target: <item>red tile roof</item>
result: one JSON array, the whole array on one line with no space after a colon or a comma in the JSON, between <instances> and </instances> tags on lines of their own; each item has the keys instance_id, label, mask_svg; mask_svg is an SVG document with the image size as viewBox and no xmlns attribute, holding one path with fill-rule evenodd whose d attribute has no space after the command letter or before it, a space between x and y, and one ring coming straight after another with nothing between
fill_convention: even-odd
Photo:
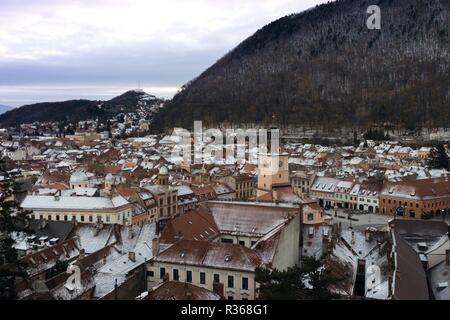
<instances>
[{"instance_id":1,"label":"red tile roof","mask_svg":"<svg viewBox=\"0 0 450 320\"><path fill-rule=\"evenodd\" d=\"M180 240L162 252L157 256L153 258L154 261L181 265L187 265L205 267L220 269L225 269L252 272L262 263L261 259L256 251L241 245L223 243L200 241Z\"/></svg>"},{"instance_id":2,"label":"red tile roof","mask_svg":"<svg viewBox=\"0 0 450 320\"><path fill-rule=\"evenodd\" d=\"M209 290L193 285L189 283L185 283L173 281L168 281L162 283L147 295L146 300L220 300L221 298L219 295Z\"/></svg>"},{"instance_id":3,"label":"red tile roof","mask_svg":"<svg viewBox=\"0 0 450 320\"><path fill-rule=\"evenodd\" d=\"M190 210L184 214L173 219L169 220L161 235L160 240L163 243L173 243L181 239L190 240L207 241L211 241L219 236L219 231L212 215L206 211L196 210Z\"/></svg>"}]
</instances>

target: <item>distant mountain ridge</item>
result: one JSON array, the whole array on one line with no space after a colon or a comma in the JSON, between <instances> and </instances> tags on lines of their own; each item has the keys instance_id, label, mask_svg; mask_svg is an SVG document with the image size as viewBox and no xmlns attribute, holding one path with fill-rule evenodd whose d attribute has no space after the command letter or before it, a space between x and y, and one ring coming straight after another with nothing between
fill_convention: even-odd
<instances>
[{"instance_id":1,"label":"distant mountain ridge","mask_svg":"<svg viewBox=\"0 0 450 320\"><path fill-rule=\"evenodd\" d=\"M102 119L106 119L117 114L122 113L134 112L139 105L162 103L162 100L141 90L130 90L108 101L92 100L86 100L84 99L59 102L46 102L27 105L8 111L0 115L0 127L6 127L35 122L36 121L46 122L57 121L74 121L74 122L97 118Z\"/></svg>"},{"instance_id":2,"label":"distant mountain ridge","mask_svg":"<svg viewBox=\"0 0 450 320\"><path fill-rule=\"evenodd\" d=\"M0 103L0 114L2 114L12 109L13 109L13 107L5 105L1 105Z\"/></svg>"},{"instance_id":3,"label":"distant mountain ridge","mask_svg":"<svg viewBox=\"0 0 450 320\"><path fill-rule=\"evenodd\" d=\"M154 122L156 132L178 126L191 128L195 119L212 125L226 121L232 123L253 123L266 124L275 122L282 125L317 126L334 128L342 126L370 126L374 124L389 124L403 128L432 127L448 127L450 123L450 0L337 0L304 12L284 17L265 26L243 42L196 78L185 85L182 89L157 115ZM370 30L366 27L367 7L375 4L381 7L381 30Z\"/></svg>"}]
</instances>

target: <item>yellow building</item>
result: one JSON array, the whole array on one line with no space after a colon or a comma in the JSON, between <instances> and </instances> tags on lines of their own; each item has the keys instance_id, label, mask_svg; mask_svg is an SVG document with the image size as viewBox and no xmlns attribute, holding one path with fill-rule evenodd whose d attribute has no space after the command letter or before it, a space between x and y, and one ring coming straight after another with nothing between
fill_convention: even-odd
<instances>
[{"instance_id":1,"label":"yellow building","mask_svg":"<svg viewBox=\"0 0 450 320\"><path fill-rule=\"evenodd\" d=\"M288 153L266 153L264 154L260 154L258 158L258 173L257 198L258 198L268 193L271 193L273 188L281 186L286 186L290 185L289 180Z\"/></svg>"}]
</instances>

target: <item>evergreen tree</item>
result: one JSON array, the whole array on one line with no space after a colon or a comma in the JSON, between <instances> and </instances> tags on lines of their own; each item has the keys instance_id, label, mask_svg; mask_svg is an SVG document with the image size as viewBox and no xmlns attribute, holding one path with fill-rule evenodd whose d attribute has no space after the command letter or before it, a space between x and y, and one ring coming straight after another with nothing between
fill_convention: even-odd
<instances>
[{"instance_id":1,"label":"evergreen tree","mask_svg":"<svg viewBox=\"0 0 450 320\"><path fill-rule=\"evenodd\" d=\"M449 168L449 158L446 152L446 150L443 144L439 144L436 148L432 148L428 161L428 165L430 169L444 169L448 170Z\"/></svg>"},{"instance_id":2,"label":"evergreen tree","mask_svg":"<svg viewBox=\"0 0 450 320\"><path fill-rule=\"evenodd\" d=\"M297 267L289 268L285 271L274 270L270 271L264 268L258 268L255 273L255 280L261 285L258 289L259 298L265 300L296 300L300 299L307 300L316 300L331 299L336 296L330 290L330 285L334 284L337 280L331 276L329 272L323 265L323 260L317 260L313 258L303 258L301 267Z\"/></svg>"},{"instance_id":3,"label":"evergreen tree","mask_svg":"<svg viewBox=\"0 0 450 320\"><path fill-rule=\"evenodd\" d=\"M12 196L13 187L10 182L9 187L3 196L0 209L0 300L10 300L16 298L15 285L16 279L25 276L19 265L18 257L18 253L14 246L14 241L11 237L11 233L16 232L29 232L28 225L29 227L29 212L19 210L19 209Z\"/></svg>"},{"instance_id":4,"label":"evergreen tree","mask_svg":"<svg viewBox=\"0 0 450 320\"><path fill-rule=\"evenodd\" d=\"M354 145L358 145L358 142L357 133L355 129L353 132L353 139Z\"/></svg>"}]
</instances>

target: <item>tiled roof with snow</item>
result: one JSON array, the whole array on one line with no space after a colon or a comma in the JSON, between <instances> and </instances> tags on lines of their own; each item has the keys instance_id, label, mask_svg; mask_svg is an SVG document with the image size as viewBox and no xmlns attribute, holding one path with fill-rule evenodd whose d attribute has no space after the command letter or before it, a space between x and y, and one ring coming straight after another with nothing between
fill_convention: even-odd
<instances>
[{"instance_id":1,"label":"tiled roof with snow","mask_svg":"<svg viewBox=\"0 0 450 320\"><path fill-rule=\"evenodd\" d=\"M87 197L83 196L77 197L64 197L44 196L28 195L21 204L22 208L31 210L36 209L73 209L90 210L113 209L127 205L129 202L121 196L117 196L112 198L102 197Z\"/></svg>"}]
</instances>

